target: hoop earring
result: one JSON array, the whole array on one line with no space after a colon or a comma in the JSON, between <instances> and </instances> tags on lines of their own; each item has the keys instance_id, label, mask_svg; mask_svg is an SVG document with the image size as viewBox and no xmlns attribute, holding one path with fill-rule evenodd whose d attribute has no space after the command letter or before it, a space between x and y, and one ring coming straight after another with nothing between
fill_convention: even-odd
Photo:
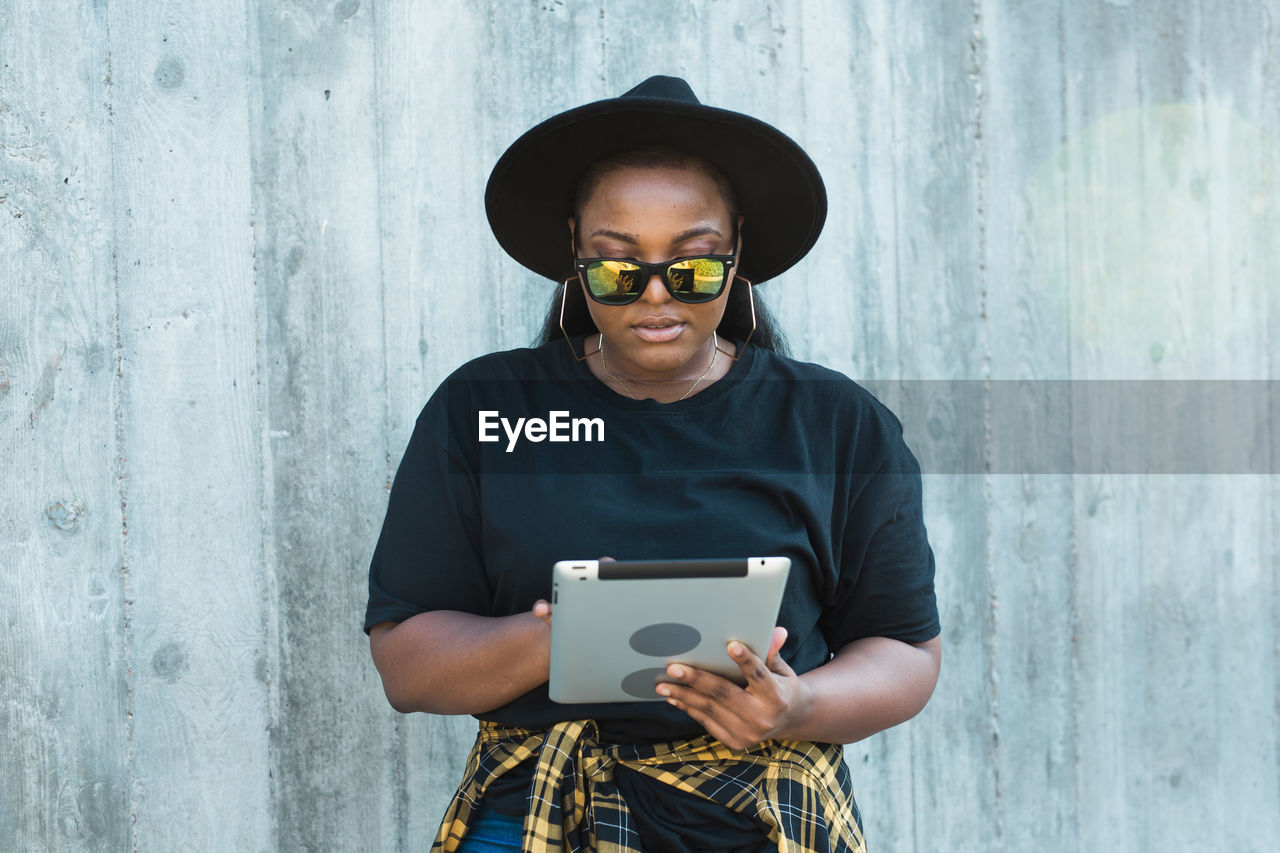
<instances>
[{"instance_id":1,"label":"hoop earring","mask_svg":"<svg viewBox=\"0 0 1280 853\"><path fill-rule=\"evenodd\" d=\"M584 347L584 355L579 357L563 324L569 284L576 279L576 276L568 278L564 281L564 286L561 303L559 321L560 328L574 358L579 362L585 361L588 356L585 352L585 344ZM754 316L754 307L753 309L753 318Z\"/></svg>"},{"instance_id":2,"label":"hoop earring","mask_svg":"<svg viewBox=\"0 0 1280 853\"><path fill-rule=\"evenodd\" d=\"M741 357L747 345L757 328L756 314L755 310L753 292L753 285L751 281L745 277L735 273L735 279L739 279L746 283L750 307L752 323L752 327L742 346L738 350L736 355L731 355L726 351L717 346L717 349L731 359L736 363Z\"/></svg>"}]
</instances>

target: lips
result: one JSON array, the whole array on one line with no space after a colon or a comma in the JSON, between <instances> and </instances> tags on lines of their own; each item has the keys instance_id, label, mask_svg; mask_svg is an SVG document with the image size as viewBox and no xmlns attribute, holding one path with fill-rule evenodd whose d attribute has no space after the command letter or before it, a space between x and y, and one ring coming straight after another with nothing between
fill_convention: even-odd
<instances>
[{"instance_id":1,"label":"lips","mask_svg":"<svg viewBox=\"0 0 1280 853\"><path fill-rule=\"evenodd\" d=\"M684 323L669 317L647 317L632 325L633 330L643 340L650 343L658 343L670 341L678 337L685 327Z\"/></svg>"}]
</instances>

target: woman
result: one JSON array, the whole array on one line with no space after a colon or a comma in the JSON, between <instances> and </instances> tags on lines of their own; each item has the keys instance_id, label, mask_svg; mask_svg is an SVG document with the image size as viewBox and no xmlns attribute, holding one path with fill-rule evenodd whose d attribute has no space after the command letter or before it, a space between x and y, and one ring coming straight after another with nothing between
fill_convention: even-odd
<instances>
[{"instance_id":1,"label":"woman","mask_svg":"<svg viewBox=\"0 0 1280 853\"><path fill-rule=\"evenodd\" d=\"M518 139L496 164L485 196L490 222L502 247L527 267L564 283L538 348L491 354L461 367L436 392L420 416L396 477L372 567L365 630L390 703L398 710L474 714L483 722L464 779L439 831L437 849L864 850L861 826L839 748L918 714L934 689L940 660L932 555L922 522L919 469L892 414L856 384L835 372L786 358L770 321L752 297L750 280L770 279L798 261L816 241L827 209L823 184L808 156L780 131L751 117L701 105L683 80L655 76L625 94L552 117ZM772 644L761 656L735 643L726 650L748 679L745 689L708 672L673 665L667 672L680 683L654 687L666 702L559 705L548 700L550 566L556 561L600 554L629 559L720 557L773 554L791 557L792 568ZM551 443L519 430L486 434L483 419L513 423L553 412L602 421L602 440Z\"/></svg>"}]
</instances>

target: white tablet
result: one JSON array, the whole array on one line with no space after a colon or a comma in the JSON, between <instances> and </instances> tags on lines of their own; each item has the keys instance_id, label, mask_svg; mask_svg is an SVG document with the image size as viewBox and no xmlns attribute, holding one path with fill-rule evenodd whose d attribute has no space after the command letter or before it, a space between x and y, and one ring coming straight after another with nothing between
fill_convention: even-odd
<instances>
[{"instance_id":1,"label":"white tablet","mask_svg":"<svg viewBox=\"0 0 1280 853\"><path fill-rule=\"evenodd\" d=\"M602 562L594 560L560 561L553 568L552 624L549 696L555 702L666 701L653 691L658 681L674 681L666 675L666 665L677 661L711 671L744 685L741 670L726 652L727 642L738 640L760 655L766 654L777 619L791 561L784 557L752 557L730 559Z\"/></svg>"}]
</instances>

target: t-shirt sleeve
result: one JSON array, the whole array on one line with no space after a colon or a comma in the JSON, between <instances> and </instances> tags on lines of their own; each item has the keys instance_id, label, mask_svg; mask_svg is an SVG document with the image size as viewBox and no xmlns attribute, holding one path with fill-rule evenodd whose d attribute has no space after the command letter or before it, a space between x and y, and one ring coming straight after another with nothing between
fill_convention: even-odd
<instances>
[{"instance_id":1,"label":"t-shirt sleeve","mask_svg":"<svg viewBox=\"0 0 1280 853\"><path fill-rule=\"evenodd\" d=\"M369 569L369 595L364 624L366 634L380 622L397 622L430 610L456 610L488 616L491 600L482 559L476 479L466 465L443 444L432 427L431 403L419 419L392 484L386 515Z\"/></svg>"},{"instance_id":2,"label":"t-shirt sleeve","mask_svg":"<svg viewBox=\"0 0 1280 853\"><path fill-rule=\"evenodd\" d=\"M853 640L879 635L911 643L925 642L941 633L934 588L934 556L926 534L923 517L921 467L902 438L900 423L890 415L884 437L884 460L873 474L863 480L852 500L843 539L833 602L824 611L822 629L833 652Z\"/></svg>"}]
</instances>

